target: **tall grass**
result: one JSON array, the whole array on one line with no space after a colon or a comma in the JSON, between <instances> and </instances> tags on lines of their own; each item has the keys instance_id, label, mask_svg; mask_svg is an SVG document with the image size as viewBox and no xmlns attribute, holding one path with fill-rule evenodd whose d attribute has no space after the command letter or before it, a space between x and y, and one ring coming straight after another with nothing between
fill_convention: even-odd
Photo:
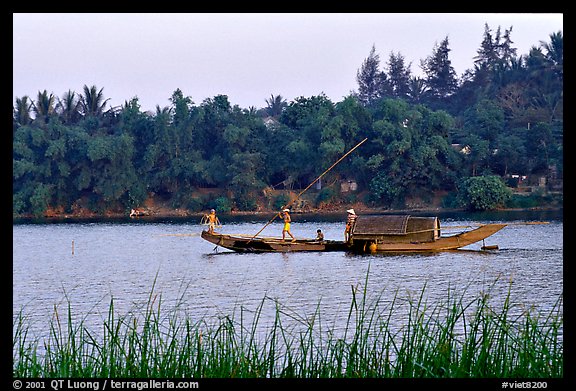
<instances>
[{"instance_id":1,"label":"tall grass","mask_svg":"<svg viewBox=\"0 0 576 391\"><path fill-rule=\"evenodd\" d=\"M112 298L100 332L89 330L82 319L74 322L69 301L67 315L63 320L56 307L49 328L49 336L43 340L30 337L27 315L21 312L15 316L13 331L13 376L18 377L134 377L170 378L185 377L207 378L211 377L268 378L291 377L306 378L329 377L454 378L504 377L511 378L551 378L563 376L563 304L560 296L550 312L534 314L511 304L510 289L502 305L491 305L489 293L481 293L466 302L464 293L457 297L449 288L445 301L431 306L427 304L425 286L416 298L401 299L397 291L385 305L382 295L370 300L367 277L362 291L352 286L350 303L344 328L329 327L322 321L320 301L311 316L303 316L282 306L277 300L265 296L254 311L241 308L239 320L238 314L194 322L177 308L164 314L161 297L151 290L146 306L140 312L117 316ZM274 317L267 326L261 323L264 304L274 303Z\"/></svg>"}]
</instances>

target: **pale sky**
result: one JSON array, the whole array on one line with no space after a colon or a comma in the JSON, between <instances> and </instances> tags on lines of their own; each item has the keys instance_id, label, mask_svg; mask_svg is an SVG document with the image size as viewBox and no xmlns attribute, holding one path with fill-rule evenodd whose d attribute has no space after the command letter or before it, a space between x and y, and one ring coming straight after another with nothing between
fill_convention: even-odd
<instances>
[{"instance_id":1,"label":"pale sky","mask_svg":"<svg viewBox=\"0 0 576 391\"><path fill-rule=\"evenodd\" d=\"M383 71L391 52L402 54L413 75L421 75L420 61L431 55L436 44L448 36L450 52L449 57L458 76L473 66L473 60L481 43L486 22L494 34L499 26L502 32L512 27L511 37L518 55L528 54L531 47L549 41L549 35L563 30L563 14L558 13L222 13L17 13L13 15L13 99L27 95L34 100L39 92L45 90L61 98L69 89L82 94L84 85L103 88L103 95L112 107L138 96L142 111L168 106L172 93L178 88L196 104L220 94L227 95L231 104L246 108L263 108L271 95L280 95L289 102L300 96L308 97L324 93L335 104L357 89L356 74L374 44Z\"/></svg>"}]
</instances>

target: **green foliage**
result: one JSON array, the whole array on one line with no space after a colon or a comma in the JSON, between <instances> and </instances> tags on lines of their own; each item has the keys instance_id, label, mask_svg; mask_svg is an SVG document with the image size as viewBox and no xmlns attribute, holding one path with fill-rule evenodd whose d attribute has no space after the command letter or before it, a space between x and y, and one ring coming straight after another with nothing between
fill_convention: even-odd
<instances>
[{"instance_id":1,"label":"green foliage","mask_svg":"<svg viewBox=\"0 0 576 391\"><path fill-rule=\"evenodd\" d=\"M230 199L224 196L220 196L214 200L214 208L217 212L222 213L230 213L232 209L232 203Z\"/></svg>"},{"instance_id":2,"label":"green foliage","mask_svg":"<svg viewBox=\"0 0 576 391\"><path fill-rule=\"evenodd\" d=\"M12 197L13 197L13 202L12 206L13 216L17 216L26 212L27 208L27 200L29 199L24 192L20 191L21 192L14 193Z\"/></svg>"},{"instance_id":3,"label":"green foliage","mask_svg":"<svg viewBox=\"0 0 576 391\"><path fill-rule=\"evenodd\" d=\"M36 216L42 216L47 209L49 205L51 196L51 186L44 184L39 184L34 190L30 198L30 205L32 214Z\"/></svg>"},{"instance_id":4,"label":"green foliage","mask_svg":"<svg viewBox=\"0 0 576 391\"><path fill-rule=\"evenodd\" d=\"M496 176L479 176L465 179L460 185L458 189L460 202L467 209L475 211L479 211L492 210L504 206L511 196L511 190L507 187L500 177Z\"/></svg>"},{"instance_id":5,"label":"green foliage","mask_svg":"<svg viewBox=\"0 0 576 391\"><path fill-rule=\"evenodd\" d=\"M379 203L387 206L391 206L397 201L400 196L402 192L402 188L394 184L387 175L383 173L379 173L374 177L370 183L370 188L372 195L373 199Z\"/></svg>"},{"instance_id":6,"label":"green foliage","mask_svg":"<svg viewBox=\"0 0 576 391\"><path fill-rule=\"evenodd\" d=\"M321 204L325 204L333 202L336 198L338 193L337 192L334 188L335 187L323 187L319 192L316 197L315 201L317 206L320 206Z\"/></svg>"},{"instance_id":7,"label":"green foliage","mask_svg":"<svg viewBox=\"0 0 576 391\"><path fill-rule=\"evenodd\" d=\"M223 378L386 378L555 379L564 377L563 300L561 295L549 311L539 312L528 309L509 293L503 301L491 300L496 283L482 293L469 297L465 286L461 295L448 288L444 297L430 305L426 288L405 298L400 290L390 295L374 294L365 283L363 291L352 287L350 303L338 316L344 323L344 330L334 327L321 311L320 301L314 314L302 314L266 296L254 309L242 309L239 317L233 313L193 320L178 301L167 313L161 296L152 290L147 303L138 311L118 312L114 298L110 300L108 312L102 315L102 324L95 328L85 322L86 315L73 313L74 303L68 302L66 311L54 305L54 314L43 333L48 337L33 338L31 318L22 309L14 316L12 373L14 378L168 378L176 379ZM265 304L272 304L272 323L264 324Z\"/></svg>"},{"instance_id":8,"label":"green foliage","mask_svg":"<svg viewBox=\"0 0 576 391\"><path fill-rule=\"evenodd\" d=\"M513 194L511 198L507 202L506 206L510 208L532 208L544 206L555 205L562 205L562 194L557 194L545 193L541 191L535 191L528 195L523 195Z\"/></svg>"},{"instance_id":9,"label":"green foliage","mask_svg":"<svg viewBox=\"0 0 576 391\"><path fill-rule=\"evenodd\" d=\"M273 203L273 207L275 210L279 210L283 207L289 204L291 200L289 195L284 193L282 193L275 197Z\"/></svg>"},{"instance_id":10,"label":"green foliage","mask_svg":"<svg viewBox=\"0 0 576 391\"><path fill-rule=\"evenodd\" d=\"M502 37L487 26L474 69L466 73L457 87L448 55L450 51L448 39L444 39L423 62L425 78L412 77L401 53L392 53L382 69L374 46L357 74L359 90L335 104L323 94L286 102L278 95L267 100L268 110L278 122L267 128L256 110L244 110L231 104L226 95L218 95L197 105L179 89L172 94L169 107L157 107L155 114L142 112L137 97L118 108L108 110L102 87L85 86L79 95L68 90L61 100L44 90L33 101L28 97L17 98L13 110L13 211L18 214L39 214L45 207L70 207L83 198L90 197L90 204L100 209L138 205L151 192L185 205L190 189L204 187L217 188L237 194L257 194L266 187L284 182L288 189L302 189L346 152L366 137L369 141L330 172L336 178L352 178L363 188L369 190L371 200L383 205L391 205L406 196L439 191L456 192L457 180L480 175L505 177L510 174L563 176L563 38L561 33L550 34L550 42L542 41L527 54L517 57L508 29ZM475 197L469 195L464 204L471 208L490 208L505 201L484 195ZM250 197L237 195L235 207L253 209Z\"/></svg>"},{"instance_id":11,"label":"green foliage","mask_svg":"<svg viewBox=\"0 0 576 391\"><path fill-rule=\"evenodd\" d=\"M202 197L189 197L183 205L185 208L192 212L200 212L204 210L205 210L205 208L206 200Z\"/></svg>"},{"instance_id":12,"label":"green foliage","mask_svg":"<svg viewBox=\"0 0 576 391\"><path fill-rule=\"evenodd\" d=\"M242 192L237 193L234 198L234 202L236 206L239 210L246 211L256 211L258 208L257 199L253 193L246 192L240 191Z\"/></svg>"}]
</instances>

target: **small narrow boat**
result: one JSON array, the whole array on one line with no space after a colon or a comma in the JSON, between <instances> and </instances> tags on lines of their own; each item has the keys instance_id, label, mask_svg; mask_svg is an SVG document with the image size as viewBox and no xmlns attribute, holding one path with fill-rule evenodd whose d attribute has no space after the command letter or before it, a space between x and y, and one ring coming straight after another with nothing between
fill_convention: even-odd
<instances>
[{"instance_id":1,"label":"small narrow boat","mask_svg":"<svg viewBox=\"0 0 576 391\"><path fill-rule=\"evenodd\" d=\"M376 216L359 216L354 227L349 242L332 240L300 239L292 241L276 237L260 237L252 235L211 233L203 231L200 237L218 246L239 252L287 252L310 251L326 252L331 251L346 251L362 253L395 252L429 252L455 250L483 240L504 228L507 224L500 223L484 224L475 228L471 226L459 227L447 227L443 230L458 228L464 231L454 234L442 235L439 221L437 217L418 217L407 215L380 215Z\"/></svg>"},{"instance_id":2,"label":"small narrow boat","mask_svg":"<svg viewBox=\"0 0 576 391\"><path fill-rule=\"evenodd\" d=\"M346 251L349 247L344 241L324 240L320 241L313 239L297 239L293 241L280 238L270 237L254 237L254 235L228 234L212 233L203 230L200 237L218 246L239 252L251 252L255 253L270 252L292 252L315 251L327 252L330 251Z\"/></svg>"}]
</instances>

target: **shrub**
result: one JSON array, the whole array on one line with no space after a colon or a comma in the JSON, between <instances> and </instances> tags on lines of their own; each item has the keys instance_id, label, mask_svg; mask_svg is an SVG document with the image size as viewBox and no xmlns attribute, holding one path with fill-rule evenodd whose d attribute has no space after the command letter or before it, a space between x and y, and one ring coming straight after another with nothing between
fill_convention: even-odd
<instances>
[{"instance_id":1,"label":"shrub","mask_svg":"<svg viewBox=\"0 0 576 391\"><path fill-rule=\"evenodd\" d=\"M329 187L325 187L319 192L316 198L316 205L319 206L324 203L329 203L333 201L334 201L337 196L336 192L333 188Z\"/></svg>"},{"instance_id":2,"label":"shrub","mask_svg":"<svg viewBox=\"0 0 576 391\"><path fill-rule=\"evenodd\" d=\"M401 198L402 193L402 189L395 185L386 175L382 173L378 173L370 182L369 186L373 200L386 206L391 206Z\"/></svg>"},{"instance_id":3,"label":"shrub","mask_svg":"<svg viewBox=\"0 0 576 391\"><path fill-rule=\"evenodd\" d=\"M242 211L257 211L258 206L255 195L247 192L239 192L235 197L234 201L238 209Z\"/></svg>"},{"instance_id":4,"label":"shrub","mask_svg":"<svg viewBox=\"0 0 576 391\"><path fill-rule=\"evenodd\" d=\"M461 205L467 209L474 211L479 211L492 210L499 207L503 207L510 198L512 194L510 189L508 189L500 177L491 175L487 176L470 177L464 180L458 187L458 195Z\"/></svg>"},{"instance_id":5,"label":"shrub","mask_svg":"<svg viewBox=\"0 0 576 391\"><path fill-rule=\"evenodd\" d=\"M232 208L232 203L227 197L223 196L219 197L214 200L214 208L217 212L224 213L230 213L230 212Z\"/></svg>"}]
</instances>

